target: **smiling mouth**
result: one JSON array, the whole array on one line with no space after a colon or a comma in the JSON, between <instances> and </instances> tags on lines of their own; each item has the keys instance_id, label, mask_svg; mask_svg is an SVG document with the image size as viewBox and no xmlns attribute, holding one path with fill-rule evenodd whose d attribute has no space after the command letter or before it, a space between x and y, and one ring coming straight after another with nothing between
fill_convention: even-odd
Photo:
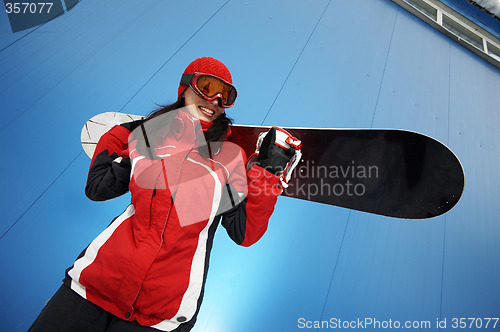
<instances>
[{"instance_id":1,"label":"smiling mouth","mask_svg":"<svg viewBox=\"0 0 500 332\"><path fill-rule=\"evenodd\" d=\"M205 107L201 106L199 106L199 109L206 115L210 117L212 117L215 113L214 111Z\"/></svg>"}]
</instances>

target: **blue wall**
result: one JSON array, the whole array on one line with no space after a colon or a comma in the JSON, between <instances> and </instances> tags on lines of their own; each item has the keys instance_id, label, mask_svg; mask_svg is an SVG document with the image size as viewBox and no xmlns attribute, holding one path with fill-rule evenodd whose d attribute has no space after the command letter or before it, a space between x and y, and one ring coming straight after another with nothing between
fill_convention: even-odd
<instances>
[{"instance_id":1,"label":"blue wall","mask_svg":"<svg viewBox=\"0 0 500 332\"><path fill-rule=\"evenodd\" d=\"M39 27L12 34L5 12L0 12L0 140L2 144L0 207L0 318L2 331L24 331L36 317L46 301L59 286L65 270L85 246L127 205L128 196L102 203L89 202L83 192L89 162L80 145L80 130L87 119L99 113L113 110L146 115L158 104L174 102L181 72L191 60L204 55L220 58L231 70L240 96L228 114L241 124L353 128L403 128L433 136L450 146L462 161L466 175L466 188L460 203L447 214L428 220L401 220L281 197L264 238L252 248L234 246L222 228L216 236L205 299L195 332L300 331L299 318L309 321L337 319L348 320L371 318L381 321L430 321L436 332L436 320L446 320L451 331L453 317L500 317L500 211L499 196L500 139L499 70L435 30L389 0L309 0L269 1L265 0L169 1L112 1L84 0L64 15Z\"/></svg>"}]
</instances>

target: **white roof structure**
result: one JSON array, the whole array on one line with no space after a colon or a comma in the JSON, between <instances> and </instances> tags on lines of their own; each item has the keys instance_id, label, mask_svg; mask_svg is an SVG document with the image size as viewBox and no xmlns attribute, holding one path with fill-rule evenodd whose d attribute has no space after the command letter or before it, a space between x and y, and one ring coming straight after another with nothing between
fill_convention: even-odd
<instances>
[{"instance_id":1,"label":"white roof structure","mask_svg":"<svg viewBox=\"0 0 500 332\"><path fill-rule=\"evenodd\" d=\"M461 14L437 0L392 0L424 21L472 51L500 69L500 39ZM500 10L500 1L496 0L487 0L483 1L477 0L476 3L482 2L484 6L488 5L488 8L497 12Z\"/></svg>"}]
</instances>

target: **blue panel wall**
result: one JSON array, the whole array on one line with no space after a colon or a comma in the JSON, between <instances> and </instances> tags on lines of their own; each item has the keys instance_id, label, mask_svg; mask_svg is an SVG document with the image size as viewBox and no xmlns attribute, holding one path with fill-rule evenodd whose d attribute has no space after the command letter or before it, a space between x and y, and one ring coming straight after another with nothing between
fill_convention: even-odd
<instances>
[{"instance_id":1,"label":"blue panel wall","mask_svg":"<svg viewBox=\"0 0 500 332\"><path fill-rule=\"evenodd\" d=\"M82 250L128 204L129 196L102 203L89 202L83 192L89 162L80 145L80 131L86 120L96 114L112 110L145 115L157 106L176 100L179 76L190 61L200 56L212 56L224 61L231 70L240 97L228 114L241 124L352 128L399 128L417 131L436 138L450 146L462 161L466 174L466 188L460 203L446 215L428 220L401 220L281 197L264 238L251 248L236 247L222 228L216 235L205 298L194 332L300 331L304 321L375 319L382 321L429 321L437 332L436 321L447 319L447 329L452 330L453 317L500 317L500 204L500 182L498 172L500 165L500 108L499 103L500 71L388 0L300 0L280 1L252 0L193 1L83 0L68 13L39 27L12 34L5 12L0 11L0 91L2 156L0 186L0 314L0 331L25 331L60 284L64 271Z\"/></svg>"}]
</instances>

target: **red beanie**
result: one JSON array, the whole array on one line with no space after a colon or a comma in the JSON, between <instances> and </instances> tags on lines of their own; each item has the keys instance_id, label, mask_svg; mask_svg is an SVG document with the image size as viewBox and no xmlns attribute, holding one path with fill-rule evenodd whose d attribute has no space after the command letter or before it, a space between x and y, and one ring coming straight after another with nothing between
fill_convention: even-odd
<instances>
[{"instance_id":1,"label":"red beanie","mask_svg":"<svg viewBox=\"0 0 500 332\"><path fill-rule=\"evenodd\" d=\"M184 72L184 74L202 73L211 74L217 76L222 79L232 84L232 78L230 73L227 67L223 63L218 60L211 57L201 57L191 62L187 67ZM184 85L180 84L178 90L178 98L185 91L188 85Z\"/></svg>"}]
</instances>

